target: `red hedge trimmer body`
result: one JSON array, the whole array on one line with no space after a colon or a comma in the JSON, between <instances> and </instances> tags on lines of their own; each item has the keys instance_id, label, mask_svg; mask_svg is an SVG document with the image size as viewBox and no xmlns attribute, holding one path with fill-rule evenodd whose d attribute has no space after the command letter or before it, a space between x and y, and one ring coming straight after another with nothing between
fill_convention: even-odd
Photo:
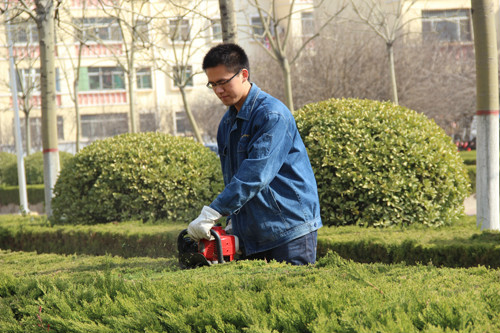
<instances>
[{"instance_id":1,"label":"red hedge trimmer body","mask_svg":"<svg viewBox=\"0 0 500 333\"><path fill-rule=\"evenodd\" d=\"M194 241L188 236L187 229L184 230L179 234L177 243L179 255L179 263L182 268L192 268L233 261L239 249L239 242L236 236L227 234L223 228L219 226L215 226L210 230L214 239L212 240L203 239L198 242Z\"/></svg>"}]
</instances>

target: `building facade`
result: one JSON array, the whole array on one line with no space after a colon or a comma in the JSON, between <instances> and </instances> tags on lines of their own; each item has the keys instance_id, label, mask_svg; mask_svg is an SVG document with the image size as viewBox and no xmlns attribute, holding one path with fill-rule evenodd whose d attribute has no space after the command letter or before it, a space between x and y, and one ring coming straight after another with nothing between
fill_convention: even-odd
<instances>
[{"instance_id":1,"label":"building facade","mask_svg":"<svg viewBox=\"0 0 500 333\"><path fill-rule=\"evenodd\" d=\"M202 58L208 49L222 41L218 0L188 0L172 2L159 0L139 1L104 0L69 0L61 2L56 27L56 76L57 130L60 150L74 152L78 131L82 147L95 140L131 131L134 122L136 131L158 131L175 135L192 135L185 111L185 107L180 88L186 92L187 101L209 111L217 101L205 86L206 78L201 69ZM0 29L0 151L14 152L14 119L12 89L9 79L8 26L10 30L16 76L16 86L24 147L32 151L41 150L40 67L37 26L26 14L20 14L7 25L3 14ZM264 0L258 9L253 1L235 0L239 42L248 52L251 57L264 52L269 41L263 35L265 24L281 26L276 33L281 34L290 28L291 35L302 40L314 35L324 12L314 8L316 0ZM472 46L472 23L470 13L470 1L462 0L401 1L412 7L405 11L406 28L420 38L438 39L444 42ZM390 7L401 2L372 0ZM278 20L288 15L292 17L291 24L287 26L287 20ZM347 8L343 15L353 15L352 9ZM357 0L360 4L373 1ZM337 1L325 2L333 6ZM262 22L263 17L271 19ZM214 139L206 136L207 141Z\"/></svg>"}]
</instances>

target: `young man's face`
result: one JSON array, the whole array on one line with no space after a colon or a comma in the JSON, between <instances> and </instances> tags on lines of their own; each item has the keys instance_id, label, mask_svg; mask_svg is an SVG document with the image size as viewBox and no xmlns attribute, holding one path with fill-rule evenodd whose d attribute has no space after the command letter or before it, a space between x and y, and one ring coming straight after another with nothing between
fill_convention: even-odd
<instances>
[{"instance_id":1,"label":"young man's face","mask_svg":"<svg viewBox=\"0 0 500 333\"><path fill-rule=\"evenodd\" d=\"M235 106L237 110L240 110L250 89L250 84L248 80L248 69L243 69L236 73L228 71L225 65L219 65L216 67L208 68L205 70L208 80L213 86L213 91L225 106Z\"/></svg>"}]
</instances>

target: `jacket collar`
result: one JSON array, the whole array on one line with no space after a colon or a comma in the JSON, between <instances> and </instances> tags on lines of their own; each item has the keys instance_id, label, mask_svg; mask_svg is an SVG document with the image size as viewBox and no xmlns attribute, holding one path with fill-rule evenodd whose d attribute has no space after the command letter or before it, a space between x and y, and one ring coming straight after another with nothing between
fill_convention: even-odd
<instances>
[{"instance_id":1,"label":"jacket collar","mask_svg":"<svg viewBox=\"0 0 500 333\"><path fill-rule=\"evenodd\" d=\"M236 117L245 120L249 120L256 101L261 91L261 89L254 83L253 82L250 90L241 109L238 112L234 106L231 106L231 112L236 112Z\"/></svg>"}]
</instances>

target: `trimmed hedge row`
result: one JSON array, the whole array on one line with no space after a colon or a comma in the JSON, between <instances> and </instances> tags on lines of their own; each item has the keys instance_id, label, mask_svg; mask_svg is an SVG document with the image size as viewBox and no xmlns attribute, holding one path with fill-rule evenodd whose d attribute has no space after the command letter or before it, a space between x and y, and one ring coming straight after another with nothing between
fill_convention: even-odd
<instances>
[{"instance_id":1,"label":"trimmed hedge row","mask_svg":"<svg viewBox=\"0 0 500 333\"><path fill-rule=\"evenodd\" d=\"M332 249L344 258L366 263L371 262L415 264L419 263L450 267L470 267L481 265L496 268L500 267L500 233L489 231L482 232L475 227L475 217L467 217L464 223L458 226L441 228L383 229L362 228L354 226L348 227L325 227L319 230L318 245L318 257L323 256ZM125 257L147 256L152 257L168 257L177 255L176 241L179 232L187 226L183 224L164 224L158 225L138 222L112 223L95 226L52 226L40 218L11 217L0 219L0 248L6 249L66 254L79 253L94 255L110 254Z\"/></svg>"},{"instance_id":2,"label":"trimmed hedge row","mask_svg":"<svg viewBox=\"0 0 500 333\"><path fill-rule=\"evenodd\" d=\"M177 225L155 225L138 222L110 223L97 226L81 226L61 225L51 226L42 218L14 216L5 222L0 222L0 248L16 251L36 251L40 253L49 253L68 254L77 253L91 255L117 255L125 258L142 256L153 257L168 257L177 254L177 235L187 226Z\"/></svg>"},{"instance_id":3,"label":"trimmed hedge row","mask_svg":"<svg viewBox=\"0 0 500 333\"><path fill-rule=\"evenodd\" d=\"M29 155L24 158L24 162L26 181L27 185L38 184L43 184L44 180L43 171L44 165L42 152L36 152ZM4 152L0 157L5 162L0 162L0 184L14 186L18 186L17 162L16 155ZM70 152L59 151L60 165L62 169L73 156Z\"/></svg>"},{"instance_id":4,"label":"trimmed hedge row","mask_svg":"<svg viewBox=\"0 0 500 333\"><path fill-rule=\"evenodd\" d=\"M0 186L0 205L7 205L12 204L19 205L19 186ZM39 184L37 185L27 185L27 192L28 202L31 204L43 203L45 199L44 194L44 184Z\"/></svg>"}]
</instances>

